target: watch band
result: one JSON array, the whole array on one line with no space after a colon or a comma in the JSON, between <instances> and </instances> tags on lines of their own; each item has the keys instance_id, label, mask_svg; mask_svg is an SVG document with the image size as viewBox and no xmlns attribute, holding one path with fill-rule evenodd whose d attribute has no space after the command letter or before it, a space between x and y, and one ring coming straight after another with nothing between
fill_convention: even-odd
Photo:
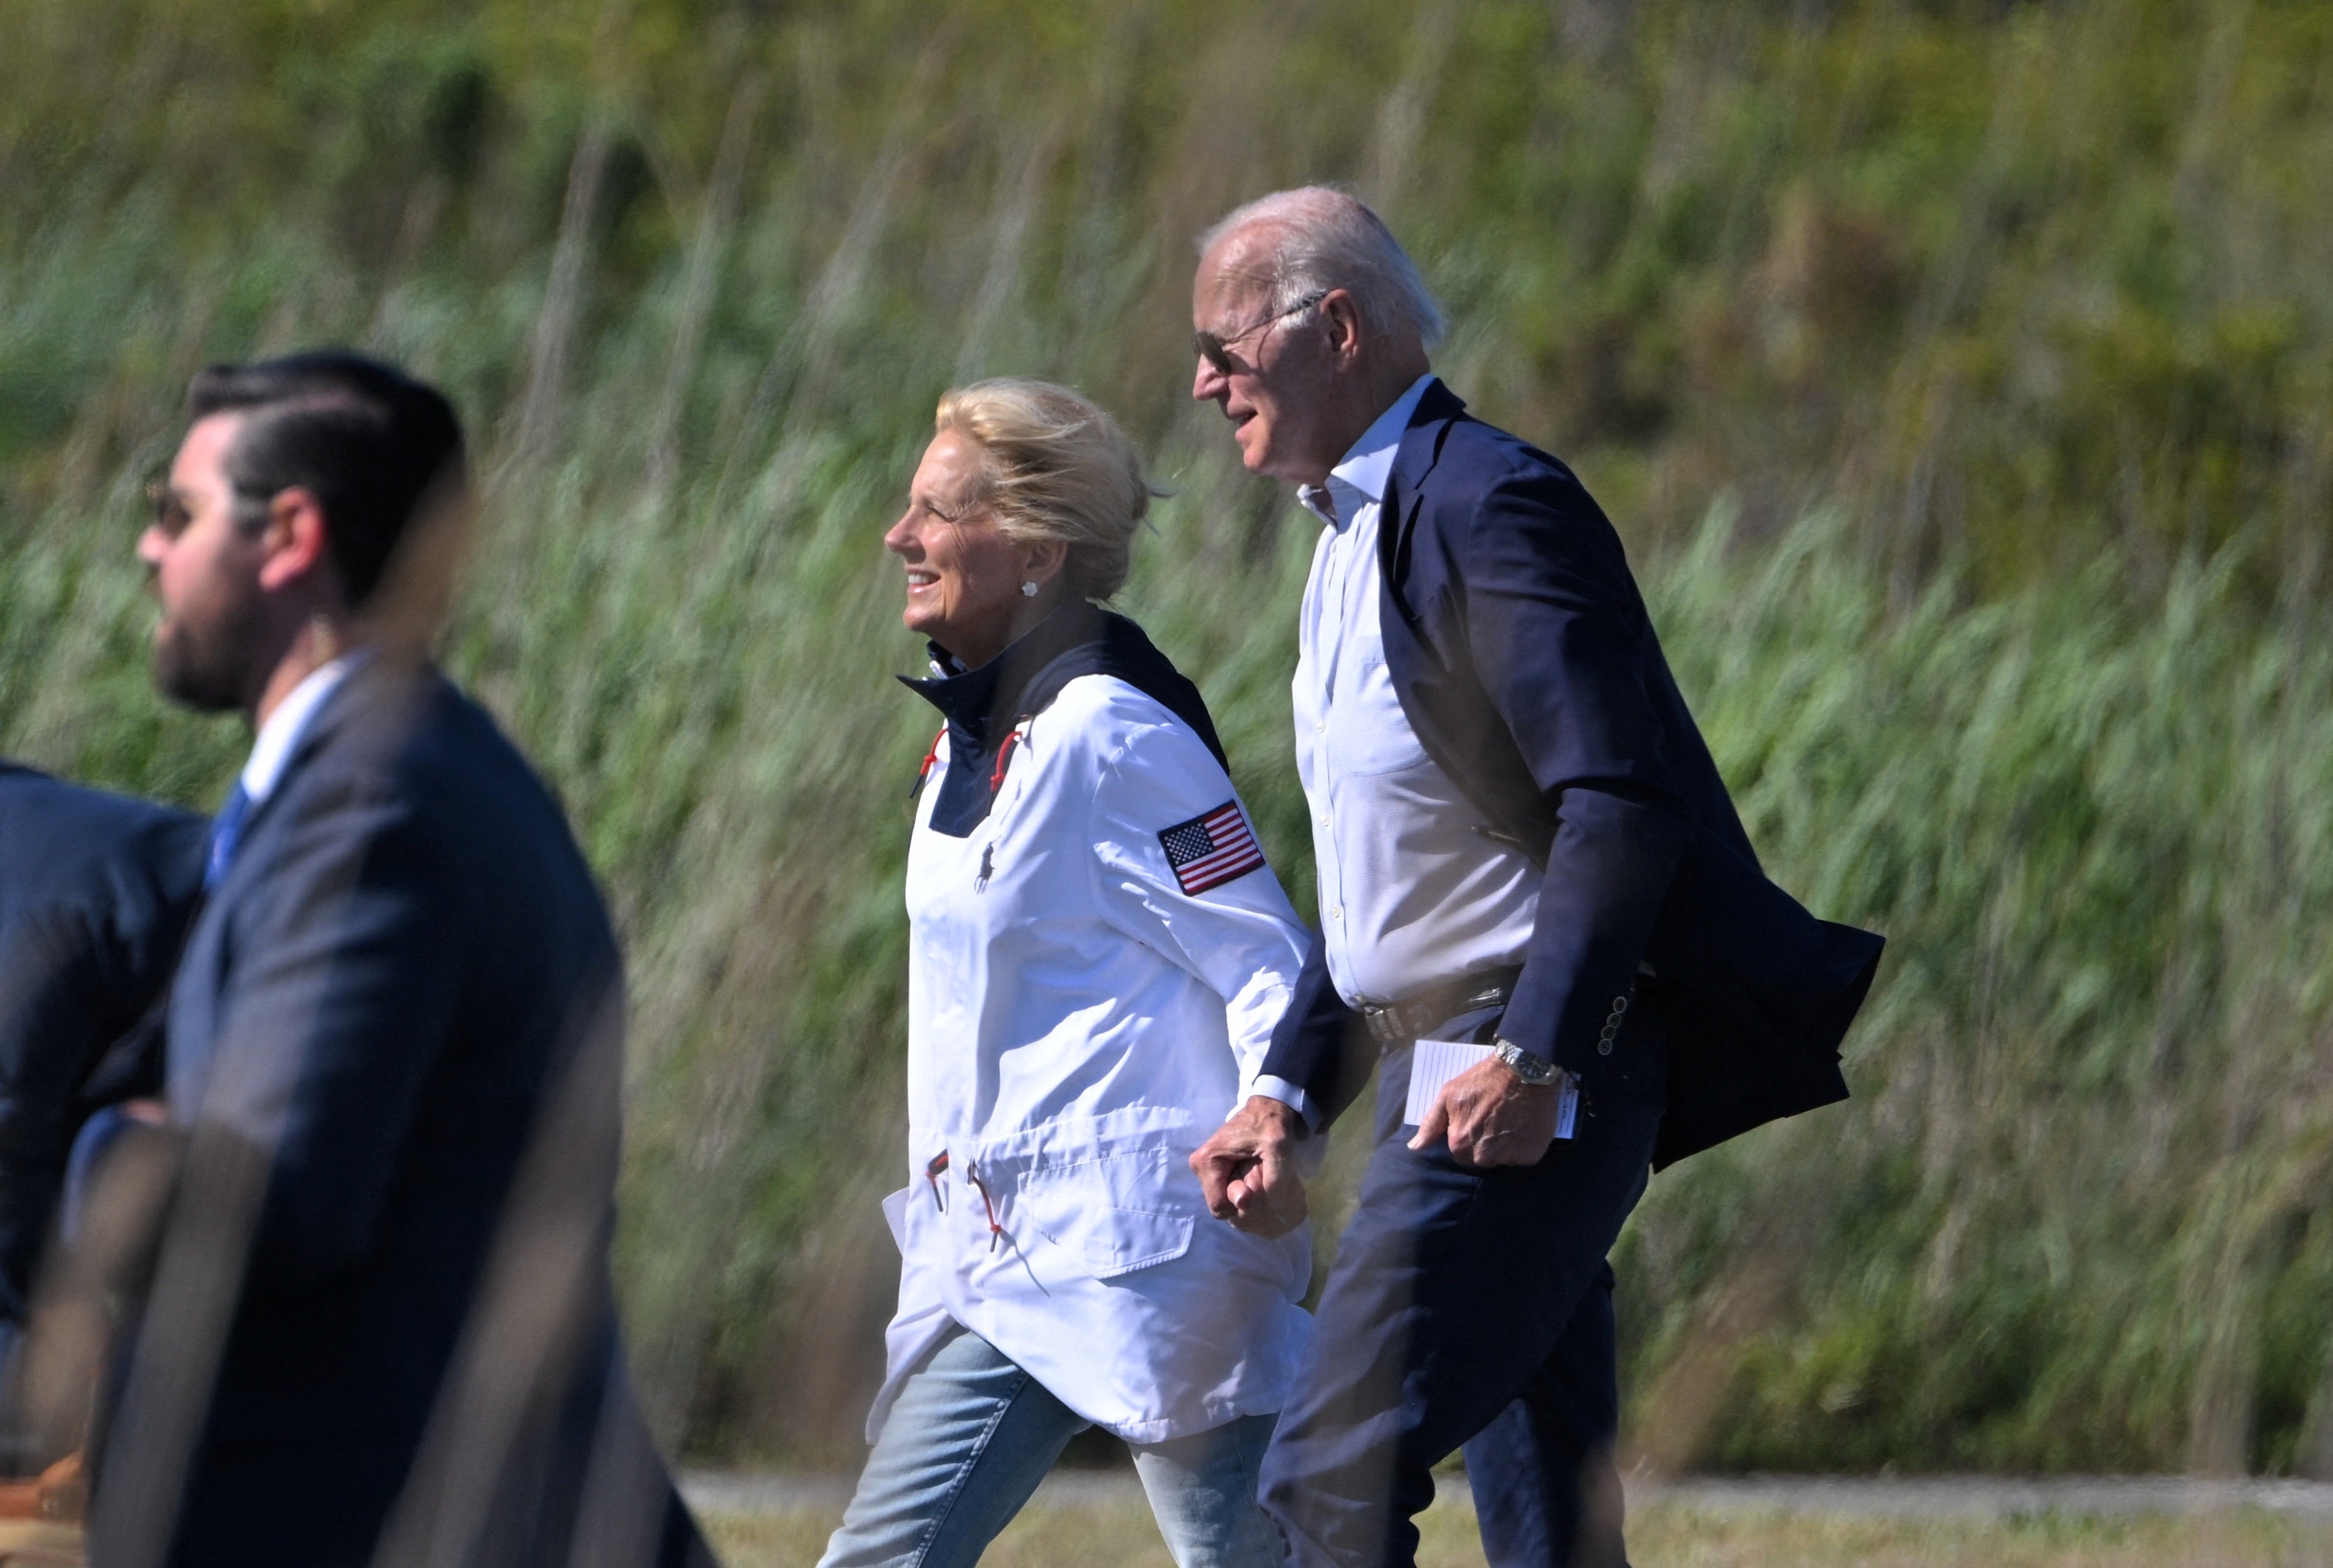
<instances>
[{"instance_id":1,"label":"watch band","mask_svg":"<svg viewBox=\"0 0 2333 1568\"><path fill-rule=\"evenodd\" d=\"M1533 1086L1544 1086L1560 1082L1564 1071L1555 1064L1524 1050L1503 1038L1497 1038L1493 1045L1493 1055L1525 1084Z\"/></svg>"}]
</instances>

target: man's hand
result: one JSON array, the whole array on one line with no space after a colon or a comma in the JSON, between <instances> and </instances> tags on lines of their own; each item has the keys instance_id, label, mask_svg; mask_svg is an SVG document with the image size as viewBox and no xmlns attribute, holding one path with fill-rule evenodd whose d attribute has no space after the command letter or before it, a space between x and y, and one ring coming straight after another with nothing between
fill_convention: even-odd
<instances>
[{"instance_id":1,"label":"man's hand","mask_svg":"<svg viewBox=\"0 0 2333 1568\"><path fill-rule=\"evenodd\" d=\"M1301 1118L1292 1107L1265 1095L1250 1097L1211 1138L1189 1157L1189 1164L1200 1180L1210 1212L1241 1230L1272 1238L1286 1234L1303 1222L1308 1213L1304 1188L1290 1162L1290 1146L1304 1131Z\"/></svg>"},{"instance_id":2,"label":"man's hand","mask_svg":"<svg viewBox=\"0 0 2333 1568\"><path fill-rule=\"evenodd\" d=\"M1448 1080L1408 1146L1418 1151L1446 1136L1451 1154L1461 1165L1474 1168L1535 1164L1546 1152L1556 1132L1563 1080L1540 1086L1527 1085L1512 1070L1493 1057L1485 1059Z\"/></svg>"}]
</instances>

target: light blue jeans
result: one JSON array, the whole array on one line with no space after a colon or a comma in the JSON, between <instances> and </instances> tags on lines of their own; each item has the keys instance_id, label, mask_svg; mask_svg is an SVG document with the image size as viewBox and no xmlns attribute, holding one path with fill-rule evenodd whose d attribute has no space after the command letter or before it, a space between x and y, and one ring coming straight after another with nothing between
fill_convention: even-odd
<instances>
[{"instance_id":1,"label":"light blue jeans","mask_svg":"<svg viewBox=\"0 0 2333 1568\"><path fill-rule=\"evenodd\" d=\"M974 1334L959 1330L903 1386L819 1568L973 1568L988 1544L1022 1507L1070 1439L1089 1426L1028 1373ZM1131 1444L1136 1468L1166 1545L1179 1568L1277 1568L1283 1557L1279 1536L1256 1503L1259 1469L1276 1417L1243 1418L1198 1434L1155 1444Z\"/></svg>"}]
</instances>

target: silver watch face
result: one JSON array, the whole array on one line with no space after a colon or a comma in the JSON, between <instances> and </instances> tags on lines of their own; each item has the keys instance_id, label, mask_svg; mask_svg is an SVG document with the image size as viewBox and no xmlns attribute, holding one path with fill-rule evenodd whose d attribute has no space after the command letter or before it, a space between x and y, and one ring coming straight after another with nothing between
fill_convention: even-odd
<instances>
[{"instance_id":1,"label":"silver watch face","mask_svg":"<svg viewBox=\"0 0 2333 1568\"><path fill-rule=\"evenodd\" d=\"M1560 1075L1560 1069L1505 1040L1498 1040L1495 1045L1495 1053L1501 1061L1510 1067L1526 1084L1538 1086L1554 1083Z\"/></svg>"}]
</instances>

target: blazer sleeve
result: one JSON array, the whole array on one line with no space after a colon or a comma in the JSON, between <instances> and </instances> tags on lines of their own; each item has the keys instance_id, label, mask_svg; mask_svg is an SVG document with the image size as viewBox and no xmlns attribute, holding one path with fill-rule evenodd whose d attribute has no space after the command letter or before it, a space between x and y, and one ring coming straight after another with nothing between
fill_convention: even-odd
<instances>
[{"instance_id":1,"label":"blazer sleeve","mask_svg":"<svg viewBox=\"0 0 2333 1568\"><path fill-rule=\"evenodd\" d=\"M1464 522L1457 542L1465 649L1490 703L1556 817L1531 941L1500 1033L1517 1046L1578 1073L1594 1066L1606 1025L1623 1014L1691 827L1667 760L1646 676L1647 620L1616 533L1576 484L1554 473L1512 475L1492 487Z\"/></svg>"},{"instance_id":2,"label":"blazer sleeve","mask_svg":"<svg viewBox=\"0 0 2333 1568\"><path fill-rule=\"evenodd\" d=\"M0 1319L22 1323L28 1307L33 1279L61 1185L72 1133L76 1087L112 1031L126 1023L120 1003L107 991L101 926L79 904L62 903L13 923L0 933Z\"/></svg>"},{"instance_id":3,"label":"blazer sleeve","mask_svg":"<svg viewBox=\"0 0 2333 1568\"><path fill-rule=\"evenodd\" d=\"M1343 1003L1327 968L1324 940L1317 933L1308 932L1307 953L1289 1005L1275 1029L1262 1066L1261 1075L1290 1086L1303 1097L1298 1108L1311 1131L1319 1132L1345 1111L1368 1079L1377 1057L1374 1044L1359 1025L1359 1016Z\"/></svg>"},{"instance_id":4,"label":"blazer sleeve","mask_svg":"<svg viewBox=\"0 0 2333 1568\"><path fill-rule=\"evenodd\" d=\"M219 1007L214 1057L197 1121L268 1154L271 1172L246 1264L250 1277L297 1286L353 1262L370 1248L394 1160L416 1114L423 1086L447 1040L465 966L457 856L415 807L378 778L324 785L286 827L278 856L239 913L233 933L237 956Z\"/></svg>"}]
</instances>

